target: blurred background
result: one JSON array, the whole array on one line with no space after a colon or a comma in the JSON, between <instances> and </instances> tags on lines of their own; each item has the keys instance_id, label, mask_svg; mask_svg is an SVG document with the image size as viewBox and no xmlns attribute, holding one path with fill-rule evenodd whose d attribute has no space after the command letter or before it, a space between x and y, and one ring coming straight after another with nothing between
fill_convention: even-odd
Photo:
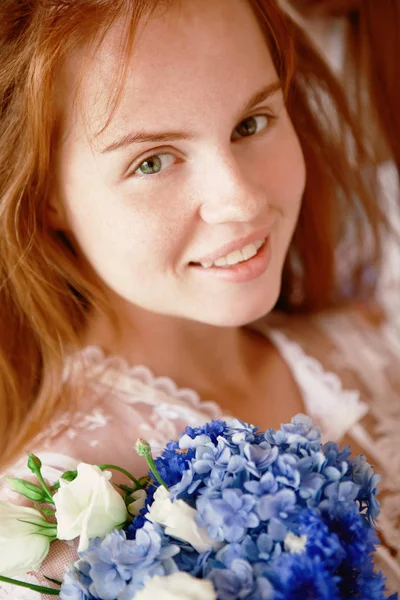
<instances>
[{"instance_id":1,"label":"blurred background","mask_svg":"<svg viewBox=\"0 0 400 600\"><path fill-rule=\"evenodd\" d=\"M399 183L400 157L400 0L281 0L282 5L306 30L339 77L345 87L350 103L359 116L370 149L374 154L379 176L382 203L393 227L400 234L400 187ZM398 239L386 237L385 244L384 268L379 281L379 293L382 303L390 309L400 295L400 244ZM400 336L400 319L399 315L399 332Z\"/></svg>"}]
</instances>

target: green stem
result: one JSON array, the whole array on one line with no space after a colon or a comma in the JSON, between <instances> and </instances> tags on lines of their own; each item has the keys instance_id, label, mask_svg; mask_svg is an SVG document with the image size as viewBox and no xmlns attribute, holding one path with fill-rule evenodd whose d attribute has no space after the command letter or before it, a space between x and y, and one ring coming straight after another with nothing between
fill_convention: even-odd
<instances>
[{"instance_id":1,"label":"green stem","mask_svg":"<svg viewBox=\"0 0 400 600\"><path fill-rule=\"evenodd\" d=\"M60 591L53 588L49 588L44 586L40 586L14 579L6 577L0 575L0 581L22 587L25 587L42 594L53 595L60 596Z\"/></svg>"},{"instance_id":2,"label":"green stem","mask_svg":"<svg viewBox=\"0 0 400 600\"><path fill-rule=\"evenodd\" d=\"M169 489L168 487L162 479L159 474L153 458L151 454L149 454L145 457L152 472L155 478L164 488L168 490Z\"/></svg>"},{"instance_id":3,"label":"green stem","mask_svg":"<svg viewBox=\"0 0 400 600\"><path fill-rule=\"evenodd\" d=\"M131 480L135 484L136 488L137 488L141 489L142 487L138 480L131 474L126 470L121 467L113 465L107 464L102 464L100 465L96 465L102 470L109 469L113 469L118 471L122 473Z\"/></svg>"},{"instance_id":4,"label":"green stem","mask_svg":"<svg viewBox=\"0 0 400 600\"><path fill-rule=\"evenodd\" d=\"M43 489L48 499L48 502L54 505L55 504L53 498L53 497L48 487L45 482L40 470L36 470L35 474Z\"/></svg>"}]
</instances>

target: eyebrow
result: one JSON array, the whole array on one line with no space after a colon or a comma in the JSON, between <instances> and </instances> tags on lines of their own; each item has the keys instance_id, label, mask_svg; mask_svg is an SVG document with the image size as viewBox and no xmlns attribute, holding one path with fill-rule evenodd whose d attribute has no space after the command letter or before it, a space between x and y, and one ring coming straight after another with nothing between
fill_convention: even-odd
<instances>
[{"instance_id":1,"label":"eyebrow","mask_svg":"<svg viewBox=\"0 0 400 600\"><path fill-rule=\"evenodd\" d=\"M154 132L146 132L130 132L110 144L101 150L101 154L110 152L125 148L133 144L148 142L155 143L182 140L192 140L196 137L192 134L187 132L172 131ZM281 89L281 82L276 80L255 93L244 105L239 112L240 115L244 114L254 107L267 99Z\"/></svg>"}]
</instances>

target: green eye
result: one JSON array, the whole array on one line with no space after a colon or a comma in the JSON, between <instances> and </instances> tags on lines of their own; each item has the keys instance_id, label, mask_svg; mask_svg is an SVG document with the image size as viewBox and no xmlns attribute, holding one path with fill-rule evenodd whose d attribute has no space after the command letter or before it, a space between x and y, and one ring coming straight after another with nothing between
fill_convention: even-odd
<instances>
[{"instance_id":1,"label":"green eye","mask_svg":"<svg viewBox=\"0 0 400 600\"><path fill-rule=\"evenodd\" d=\"M243 120L235 130L238 136L233 139L239 139L242 137L247 137L252 136L259 132L267 127L269 119L266 115L256 115Z\"/></svg>"},{"instance_id":2,"label":"green eye","mask_svg":"<svg viewBox=\"0 0 400 600\"><path fill-rule=\"evenodd\" d=\"M144 160L134 172L134 175L156 175L161 171L173 165L175 159L173 155L169 153L161 153L159 154L150 156Z\"/></svg>"},{"instance_id":3,"label":"green eye","mask_svg":"<svg viewBox=\"0 0 400 600\"><path fill-rule=\"evenodd\" d=\"M146 175L158 173L161 169L162 164L159 156L153 156L155 157L150 157L143 162L139 167L136 172L139 172Z\"/></svg>"}]
</instances>

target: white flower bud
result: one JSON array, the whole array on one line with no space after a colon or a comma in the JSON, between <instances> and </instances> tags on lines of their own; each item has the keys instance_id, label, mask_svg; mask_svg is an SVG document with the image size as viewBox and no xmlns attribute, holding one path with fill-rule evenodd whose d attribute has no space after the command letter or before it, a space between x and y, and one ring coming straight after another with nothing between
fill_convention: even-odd
<instances>
[{"instance_id":1,"label":"white flower bud","mask_svg":"<svg viewBox=\"0 0 400 600\"><path fill-rule=\"evenodd\" d=\"M128 506L128 510L131 515L135 516L139 515L140 511L144 508L147 495L145 490L141 489L134 491L131 495L132 501Z\"/></svg>"}]
</instances>

